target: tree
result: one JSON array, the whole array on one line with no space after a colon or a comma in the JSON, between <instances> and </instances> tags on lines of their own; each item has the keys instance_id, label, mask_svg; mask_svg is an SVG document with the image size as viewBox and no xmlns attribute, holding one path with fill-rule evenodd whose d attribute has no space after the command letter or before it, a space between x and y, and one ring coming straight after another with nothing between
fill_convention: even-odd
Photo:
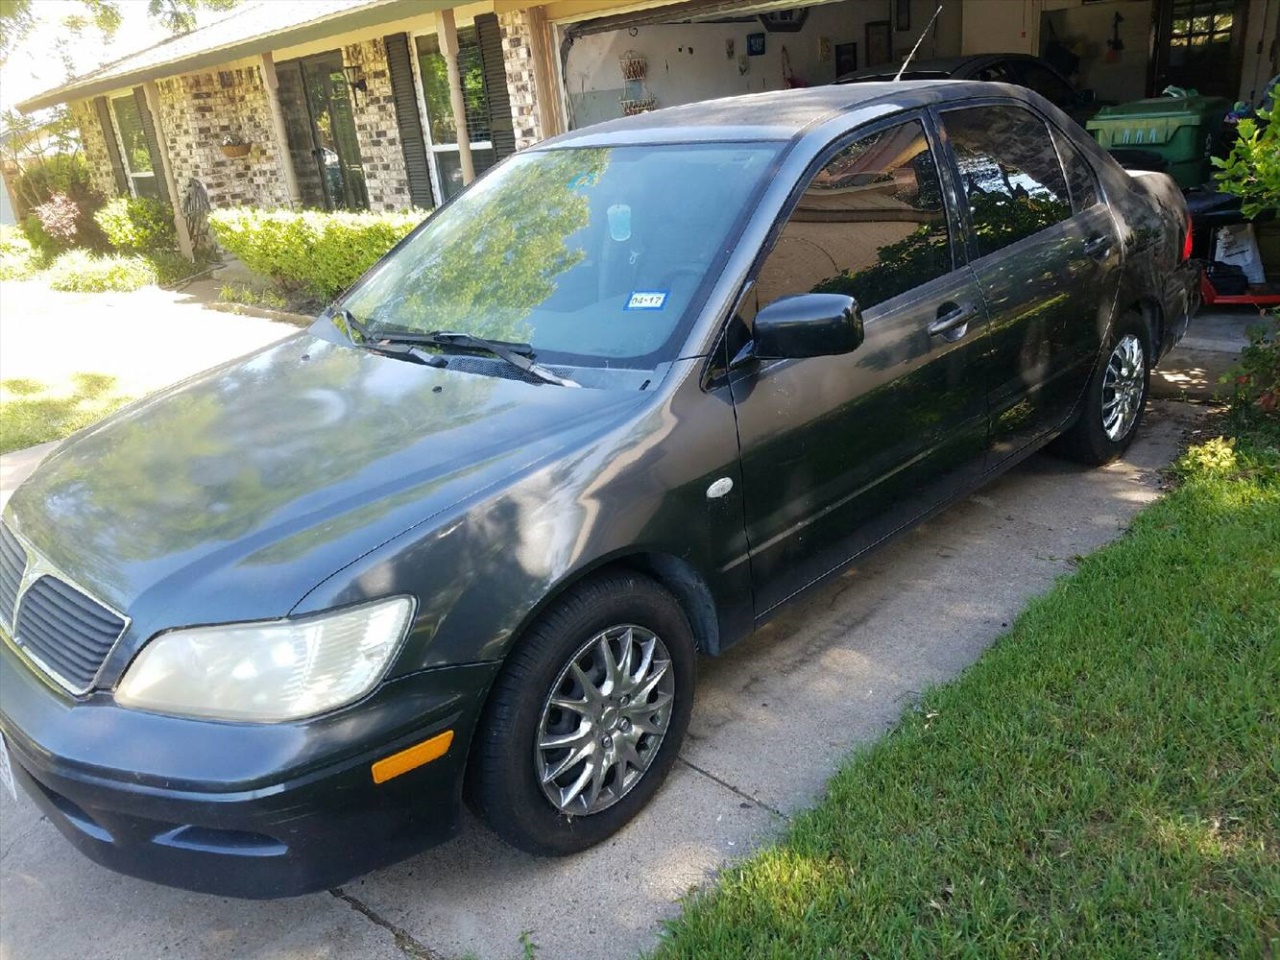
<instances>
[{"instance_id":1,"label":"tree","mask_svg":"<svg viewBox=\"0 0 1280 960\"><path fill-rule=\"evenodd\" d=\"M197 13L201 9L219 11L231 9L239 0L147 0L147 14L174 35L188 32L196 26ZM90 26L96 27L106 39L112 37L122 22L121 0L77 0L70 12L63 15L62 22L70 30L77 33ZM38 20L33 0L0 0L0 66L4 63L20 42L31 32Z\"/></svg>"}]
</instances>

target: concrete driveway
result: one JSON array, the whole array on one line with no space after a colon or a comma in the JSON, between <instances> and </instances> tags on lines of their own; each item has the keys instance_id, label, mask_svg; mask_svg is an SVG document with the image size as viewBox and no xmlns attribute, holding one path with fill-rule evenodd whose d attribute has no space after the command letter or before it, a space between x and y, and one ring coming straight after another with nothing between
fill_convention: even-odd
<instances>
[{"instance_id":1,"label":"concrete driveway","mask_svg":"<svg viewBox=\"0 0 1280 960\"><path fill-rule=\"evenodd\" d=\"M1030 599L1072 568L1075 559L1121 534L1132 516L1160 493L1161 473L1188 434L1208 429L1206 407L1160 400L1151 402L1144 430L1124 461L1092 472L1040 454L846 573L719 660L702 660L697 705L681 761L652 806L614 840L571 860L540 860L506 849L472 819L450 843L332 891L288 901L241 902L166 889L112 874L77 855L27 799L0 798L0 960L247 957L259 959L521 957L521 937L538 946L537 956L583 960L632 956L651 944L684 893L709 881L722 866L776 835L792 813L812 803L843 756L880 735L929 687L959 674L995 640Z\"/></svg>"}]
</instances>

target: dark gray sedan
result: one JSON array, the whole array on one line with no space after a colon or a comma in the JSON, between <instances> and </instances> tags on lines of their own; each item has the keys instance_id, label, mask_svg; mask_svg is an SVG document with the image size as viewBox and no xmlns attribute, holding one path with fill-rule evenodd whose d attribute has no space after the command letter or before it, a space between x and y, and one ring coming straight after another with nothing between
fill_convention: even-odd
<instances>
[{"instance_id":1,"label":"dark gray sedan","mask_svg":"<svg viewBox=\"0 0 1280 960\"><path fill-rule=\"evenodd\" d=\"M90 858L124 872L195 890L267 898L329 887L450 835L464 794L499 835L529 851L567 855L610 837L646 805L672 767L690 719L697 653L715 656L846 564L1049 443L1090 464L1122 454L1140 424L1151 367L1185 331L1193 305L1187 210L1169 179L1126 174L1055 107L1023 88L968 82L904 82L772 93L663 110L554 138L502 163L404 240L306 333L143 400L68 441L14 494L0 526L0 759L64 834Z\"/></svg>"}]
</instances>

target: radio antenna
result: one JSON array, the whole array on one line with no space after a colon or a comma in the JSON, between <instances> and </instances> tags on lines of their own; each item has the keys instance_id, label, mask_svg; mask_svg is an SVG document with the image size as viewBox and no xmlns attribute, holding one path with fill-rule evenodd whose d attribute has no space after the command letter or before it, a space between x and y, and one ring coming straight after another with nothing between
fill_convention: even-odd
<instances>
[{"instance_id":1,"label":"radio antenna","mask_svg":"<svg viewBox=\"0 0 1280 960\"><path fill-rule=\"evenodd\" d=\"M907 67L915 55L924 37L932 27L943 7L942 3L940 2L935 12L917 40L898 72L894 77L894 82L900 81Z\"/></svg>"}]
</instances>

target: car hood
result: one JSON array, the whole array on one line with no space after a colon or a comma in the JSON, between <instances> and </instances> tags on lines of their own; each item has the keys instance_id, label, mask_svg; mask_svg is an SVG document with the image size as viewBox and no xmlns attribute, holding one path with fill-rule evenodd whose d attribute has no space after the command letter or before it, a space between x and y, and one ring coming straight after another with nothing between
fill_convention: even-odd
<instances>
[{"instance_id":1,"label":"car hood","mask_svg":"<svg viewBox=\"0 0 1280 960\"><path fill-rule=\"evenodd\" d=\"M646 396L634 390L575 389L427 367L303 335L199 376L131 406L67 442L16 491L5 514L8 524L61 572L91 594L125 612L145 631L185 624L282 617L317 583L404 531L607 428Z\"/></svg>"}]
</instances>

